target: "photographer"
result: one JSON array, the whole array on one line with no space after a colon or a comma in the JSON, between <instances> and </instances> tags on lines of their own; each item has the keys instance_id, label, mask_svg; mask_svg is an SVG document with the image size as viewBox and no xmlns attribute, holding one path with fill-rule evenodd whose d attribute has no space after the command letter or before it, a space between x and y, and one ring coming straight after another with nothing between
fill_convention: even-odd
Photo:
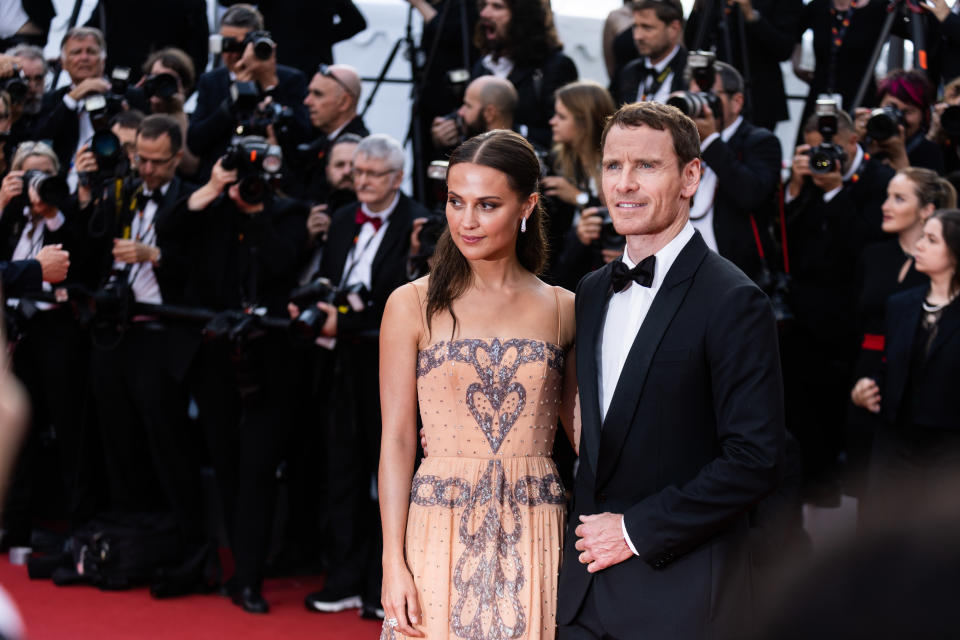
<instances>
[{"instance_id":1,"label":"photographer","mask_svg":"<svg viewBox=\"0 0 960 640\"><path fill-rule=\"evenodd\" d=\"M175 176L183 154L181 129L173 117L156 114L142 120L135 141L138 178L129 184L118 203L113 190L107 189L107 198L90 202L85 211L89 228L103 228L103 235L88 240L102 251L97 255L100 286L98 309L103 314L96 320L91 366L91 380L98 413L111 508L115 512L169 511L174 515L186 542L198 545L202 540L202 515L197 488L200 482L197 444L188 431L185 377L190 358L190 343L160 318L149 314L130 314L128 303L182 304L187 268L179 222L183 218L186 199L196 188ZM78 159L80 168L92 171L89 154ZM100 217L103 224L89 224L90 216Z\"/></svg>"},{"instance_id":2,"label":"photographer","mask_svg":"<svg viewBox=\"0 0 960 640\"><path fill-rule=\"evenodd\" d=\"M513 129L518 97L516 90L509 80L495 76L480 76L470 82L466 89L461 106L452 114L435 118L431 124L431 137L435 147L448 152L464 140L492 129Z\"/></svg>"},{"instance_id":3,"label":"photographer","mask_svg":"<svg viewBox=\"0 0 960 640\"><path fill-rule=\"evenodd\" d=\"M913 70L895 70L888 73L879 83L878 90L880 105L877 109L857 108L855 115L855 124L858 137L866 142L868 151L879 159L883 160L897 171L910 166L928 168L938 173L943 173L943 157L936 144L926 138L934 95L934 91L924 72Z\"/></svg>"},{"instance_id":4,"label":"photographer","mask_svg":"<svg viewBox=\"0 0 960 640\"><path fill-rule=\"evenodd\" d=\"M943 100L934 106L931 116L931 125L927 135L927 139L938 145L943 156L944 172L947 176L960 170L960 76L944 87Z\"/></svg>"},{"instance_id":5,"label":"photographer","mask_svg":"<svg viewBox=\"0 0 960 640\"><path fill-rule=\"evenodd\" d=\"M197 172L201 160L186 146L186 134L189 123L188 117L183 108L186 98L192 94L196 77L193 64L185 52L175 48L166 48L151 54L143 64L143 78L139 84L148 99L151 113L164 113L174 118L180 127L184 137L181 148L185 153L177 171L182 175L191 176Z\"/></svg>"},{"instance_id":6,"label":"photographer","mask_svg":"<svg viewBox=\"0 0 960 640\"><path fill-rule=\"evenodd\" d=\"M188 148L200 151L201 159L198 176L204 179L210 176L212 166L227 148L241 118L249 114L240 113L238 109L246 109L231 99L231 87L237 83L253 82L260 101L267 97L271 98L273 104L290 109L293 115L291 136L292 140L282 141L285 145L296 142L303 138L309 126L307 112L302 102L306 94L306 81L301 71L276 63L276 46L263 28L263 17L252 5L236 4L226 11L221 20L220 34L223 48L221 57L225 65L202 74L197 84L197 106L191 117L187 135ZM258 54L268 56L263 60Z\"/></svg>"},{"instance_id":7,"label":"photographer","mask_svg":"<svg viewBox=\"0 0 960 640\"><path fill-rule=\"evenodd\" d=\"M295 287L300 254L305 244L306 207L297 202L271 193L264 164L266 155L276 153L263 138L242 138L214 166L209 181L190 196L183 229L189 229L189 272L184 301L187 305L225 312L208 324L202 346L199 334L193 340L200 353L193 372L194 388L207 445L213 461L225 527L237 570L225 586L236 604L251 613L266 613L270 608L261 591L276 498L276 473L291 424L292 391L297 388L298 368L290 366L292 354L286 333L261 328L258 317L285 317L288 294Z\"/></svg>"},{"instance_id":8,"label":"photographer","mask_svg":"<svg viewBox=\"0 0 960 640\"><path fill-rule=\"evenodd\" d=\"M81 521L90 507L87 479L82 474L82 454L85 450L81 425L86 388L83 382L87 359L86 342L68 306L52 305L25 299L8 301L6 312L11 339L16 341L13 363L14 371L28 389L32 410L32 427L20 456L9 498L3 511L5 534L4 545L28 545L34 517L43 511L35 501L34 488L48 482L51 476L60 480L58 488L65 498L66 518L72 525ZM59 168L56 156L47 144L27 141L21 144L12 162L12 169L0 185L0 260L24 261L37 260L42 265L44 281L75 283L82 268L75 256L81 244L73 213L67 209L67 185L57 174ZM59 469L50 469L43 461L43 441L53 436L59 459Z\"/></svg>"},{"instance_id":9,"label":"photographer","mask_svg":"<svg viewBox=\"0 0 960 640\"><path fill-rule=\"evenodd\" d=\"M329 519L333 526L329 536L329 568L324 590L306 596L308 610L331 612L363 606L364 615L377 616L380 604L381 557L378 506L369 489L378 465L381 423L378 393L379 327L386 301L392 291L406 282L406 265L413 219L430 216L428 211L399 191L403 177L404 153L399 143L386 135L373 135L363 140L357 148L353 164L354 185L359 202L344 207L334 213L318 274L341 288L363 286L368 302L361 311L343 311L322 300L316 305L327 315L322 334L336 339L333 356L335 373L331 397L336 398L331 419L328 466Z\"/></svg>"},{"instance_id":10,"label":"photographer","mask_svg":"<svg viewBox=\"0 0 960 640\"><path fill-rule=\"evenodd\" d=\"M685 103L684 109L693 119L700 135L703 170L699 188L690 212L691 223L699 230L708 246L735 264L754 281L761 282L768 267L763 256L768 255L770 248L763 233L770 226L776 206L775 200L780 178L781 152L779 141L769 130L755 126L743 118L744 94L743 79L738 71L727 63L717 62L712 67L687 68L691 92L700 92L702 109L693 112ZM688 59L692 62L699 53L691 53Z\"/></svg>"},{"instance_id":11,"label":"photographer","mask_svg":"<svg viewBox=\"0 0 960 640\"><path fill-rule=\"evenodd\" d=\"M41 48L32 45L20 44L4 53L14 58L21 73L7 79L5 83L17 83L26 89L20 101L11 101L13 121L9 142L13 146L21 141L33 139L35 129L39 122L39 115L42 105L45 88L47 65Z\"/></svg>"},{"instance_id":12,"label":"photographer","mask_svg":"<svg viewBox=\"0 0 960 640\"><path fill-rule=\"evenodd\" d=\"M893 170L862 151L850 117L831 100L820 100L815 114L804 124L805 145L799 146L793 159L792 172L785 194L792 281L788 301L795 317L789 339L782 344L788 423L803 451L808 500L828 507L839 499L835 465L841 446L840 437L853 358L855 341L854 276L862 247L883 239L881 208Z\"/></svg>"},{"instance_id":13,"label":"photographer","mask_svg":"<svg viewBox=\"0 0 960 640\"><path fill-rule=\"evenodd\" d=\"M107 111L102 118L104 122L122 108L133 107L145 110L145 101L139 89L127 87L123 96L112 96L112 86L110 81L103 77L106 53L103 36L99 30L87 27L78 27L68 31L62 40L61 49L61 61L63 69L70 75L71 84L47 93L44 98L36 134L39 139L51 139L62 169L67 175L71 189L75 188L77 183L76 169L70 164L78 150L89 142L95 131L92 110ZM105 107L100 107L102 97L112 97Z\"/></svg>"}]
</instances>

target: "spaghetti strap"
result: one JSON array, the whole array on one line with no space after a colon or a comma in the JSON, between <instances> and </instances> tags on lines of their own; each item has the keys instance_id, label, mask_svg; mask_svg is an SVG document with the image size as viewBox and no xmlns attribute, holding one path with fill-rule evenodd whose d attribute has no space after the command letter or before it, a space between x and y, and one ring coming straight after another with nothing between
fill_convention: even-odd
<instances>
[{"instance_id":1,"label":"spaghetti strap","mask_svg":"<svg viewBox=\"0 0 960 640\"><path fill-rule=\"evenodd\" d=\"M427 335L426 326L424 321L423 302L420 293L419 287L414 283L410 283L411 287L414 291L417 298L418 308L420 311L418 315L420 320L421 328L421 336Z\"/></svg>"},{"instance_id":2,"label":"spaghetti strap","mask_svg":"<svg viewBox=\"0 0 960 640\"><path fill-rule=\"evenodd\" d=\"M558 290L556 286L554 286L553 289L555 296L555 300L557 315L557 337L555 341L555 345L561 345L561 337L562 339L561 326L562 316L560 308Z\"/></svg>"}]
</instances>

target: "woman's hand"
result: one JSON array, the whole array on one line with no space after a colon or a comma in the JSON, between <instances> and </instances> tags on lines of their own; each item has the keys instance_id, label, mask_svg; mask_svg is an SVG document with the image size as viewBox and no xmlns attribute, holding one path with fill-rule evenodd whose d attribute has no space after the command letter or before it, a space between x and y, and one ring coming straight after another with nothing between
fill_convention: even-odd
<instances>
[{"instance_id":1,"label":"woman's hand","mask_svg":"<svg viewBox=\"0 0 960 640\"><path fill-rule=\"evenodd\" d=\"M850 393L853 404L876 414L880 412L881 408L881 397L878 385L874 379L864 377L858 380Z\"/></svg>"},{"instance_id":2,"label":"woman's hand","mask_svg":"<svg viewBox=\"0 0 960 640\"><path fill-rule=\"evenodd\" d=\"M389 567L385 565L384 570L381 600L384 608L385 620L395 619L397 623L396 630L408 637L424 637L424 634L413 626L421 623L421 612L418 594L413 578L409 570L404 566Z\"/></svg>"},{"instance_id":3,"label":"woman's hand","mask_svg":"<svg viewBox=\"0 0 960 640\"><path fill-rule=\"evenodd\" d=\"M16 197L22 194L23 190L23 179L24 171L15 170L7 174L0 185L0 212Z\"/></svg>"},{"instance_id":4,"label":"woman's hand","mask_svg":"<svg viewBox=\"0 0 960 640\"><path fill-rule=\"evenodd\" d=\"M571 205L577 205L577 197L581 191L565 178L558 176L549 176L542 179L545 195L555 197Z\"/></svg>"}]
</instances>

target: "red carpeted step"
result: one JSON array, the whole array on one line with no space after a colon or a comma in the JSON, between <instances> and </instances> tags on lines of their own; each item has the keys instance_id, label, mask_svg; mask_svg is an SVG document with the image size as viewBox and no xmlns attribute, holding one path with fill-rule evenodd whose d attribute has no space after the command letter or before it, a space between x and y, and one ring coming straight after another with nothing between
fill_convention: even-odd
<instances>
[{"instance_id":1,"label":"red carpeted step","mask_svg":"<svg viewBox=\"0 0 960 640\"><path fill-rule=\"evenodd\" d=\"M201 595L165 600L154 600L145 589L116 592L104 592L89 586L58 587L46 580L30 581L25 566L12 566L5 554L0 560L0 582L14 599L25 622L30 640L121 640L178 640L222 638L260 640L282 638L290 640L376 639L379 634L381 624L360 619L355 609L336 614L309 613L303 606L304 597L321 586L322 579L318 577L272 579L265 582L264 595L272 607L268 615L253 615L244 612L225 598L215 595Z\"/></svg>"}]
</instances>

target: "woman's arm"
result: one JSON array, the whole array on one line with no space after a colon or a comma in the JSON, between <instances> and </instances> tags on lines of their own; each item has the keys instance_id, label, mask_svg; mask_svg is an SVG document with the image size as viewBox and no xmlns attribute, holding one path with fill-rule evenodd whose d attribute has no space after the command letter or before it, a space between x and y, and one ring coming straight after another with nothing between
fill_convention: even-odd
<instances>
[{"instance_id":1,"label":"woman's arm","mask_svg":"<svg viewBox=\"0 0 960 640\"><path fill-rule=\"evenodd\" d=\"M421 311L418 296L412 283L393 291L386 304L380 334L380 388L382 423L381 451L378 478L378 486L383 535L383 578L382 601L387 619L396 618L399 632L411 637L424 637L411 625L419 623L421 615L416 587L405 560L405 529L416 453L417 435L417 403L416 370Z\"/></svg>"},{"instance_id":2,"label":"woman's arm","mask_svg":"<svg viewBox=\"0 0 960 640\"><path fill-rule=\"evenodd\" d=\"M560 302L561 324L564 334L561 338L563 344L568 346L566 351L560 414L560 418L567 436L575 452L579 455L579 443L581 424L578 389L576 372L575 317L574 294L561 288Z\"/></svg>"}]
</instances>

